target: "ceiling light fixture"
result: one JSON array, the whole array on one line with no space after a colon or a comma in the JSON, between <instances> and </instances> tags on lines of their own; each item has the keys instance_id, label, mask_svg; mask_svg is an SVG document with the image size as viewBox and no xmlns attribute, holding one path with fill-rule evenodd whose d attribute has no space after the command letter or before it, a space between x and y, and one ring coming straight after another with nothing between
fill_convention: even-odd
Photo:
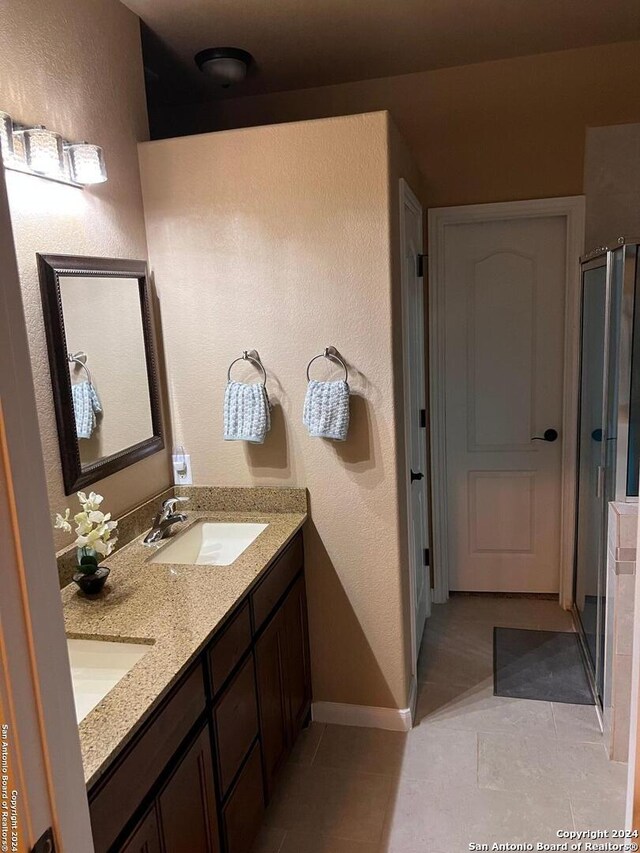
<instances>
[{"instance_id":1,"label":"ceiling light fixture","mask_svg":"<svg viewBox=\"0 0 640 853\"><path fill-rule=\"evenodd\" d=\"M238 48L226 47L219 48L208 48L197 53L194 58L199 69L223 88L227 88L244 80L250 67L253 63L253 56L246 51Z\"/></svg>"},{"instance_id":2,"label":"ceiling light fixture","mask_svg":"<svg viewBox=\"0 0 640 853\"><path fill-rule=\"evenodd\" d=\"M76 143L66 140L58 133L49 130L43 126L28 126L17 124L8 113L0 111L0 149L1 161L6 169L25 173L82 188L88 185L107 181L107 175L102 147L84 142Z\"/></svg>"}]
</instances>

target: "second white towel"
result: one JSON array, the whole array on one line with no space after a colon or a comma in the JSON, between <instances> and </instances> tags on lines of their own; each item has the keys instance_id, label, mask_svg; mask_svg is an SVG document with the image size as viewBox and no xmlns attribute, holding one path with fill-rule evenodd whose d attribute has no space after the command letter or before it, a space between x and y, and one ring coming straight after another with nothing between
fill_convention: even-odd
<instances>
[{"instance_id":1,"label":"second white towel","mask_svg":"<svg viewBox=\"0 0 640 853\"><path fill-rule=\"evenodd\" d=\"M349 387L346 381L326 381L310 380L308 386L303 409L303 423L307 428L311 437L317 437L341 441L346 440L349 426Z\"/></svg>"}]
</instances>

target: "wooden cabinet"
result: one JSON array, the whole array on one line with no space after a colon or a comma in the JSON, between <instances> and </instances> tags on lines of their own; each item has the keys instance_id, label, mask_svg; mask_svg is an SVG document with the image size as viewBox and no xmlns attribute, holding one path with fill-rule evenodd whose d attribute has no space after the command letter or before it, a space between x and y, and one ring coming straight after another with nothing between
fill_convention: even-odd
<instances>
[{"instance_id":1,"label":"wooden cabinet","mask_svg":"<svg viewBox=\"0 0 640 853\"><path fill-rule=\"evenodd\" d=\"M220 796L225 796L236 774L258 735L258 710L256 696L254 663L252 654L247 660L217 703L214 712L214 717L220 785Z\"/></svg>"},{"instance_id":2,"label":"wooden cabinet","mask_svg":"<svg viewBox=\"0 0 640 853\"><path fill-rule=\"evenodd\" d=\"M310 712L311 694L302 537L299 533L270 567L258 584L239 603L221 631L215 633L185 674L88 795L96 853L250 853L277 776Z\"/></svg>"},{"instance_id":3,"label":"wooden cabinet","mask_svg":"<svg viewBox=\"0 0 640 853\"><path fill-rule=\"evenodd\" d=\"M289 716L286 679L286 626L283 608L279 608L272 618L256 645L256 659L262 750L267 798L271 797L276 775L289 754Z\"/></svg>"},{"instance_id":4,"label":"wooden cabinet","mask_svg":"<svg viewBox=\"0 0 640 853\"><path fill-rule=\"evenodd\" d=\"M157 808L162 839L165 853L215 853L220 851L216 803L209 729L205 726L188 750L157 798Z\"/></svg>"},{"instance_id":5,"label":"wooden cabinet","mask_svg":"<svg viewBox=\"0 0 640 853\"><path fill-rule=\"evenodd\" d=\"M244 767L223 811L226 845L226 853L251 853L254 841L258 833L264 814L264 797L262 767L259 745L257 743Z\"/></svg>"},{"instance_id":6,"label":"wooden cabinet","mask_svg":"<svg viewBox=\"0 0 640 853\"><path fill-rule=\"evenodd\" d=\"M311 698L308 636L304 578L301 574L281 605L275 612L256 644L256 659L263 759L267 796L271 797L277 775L309 714Z\"/></svg>"},{"instance_id":7,"label":"wooden cabinet","mask_svg":"<svg viewBox=\"0 0 640 853\"><path fill-rule=\"evenodd\" d=\"M295 741L299 733L306 722L310 711L311 701L310 659L308 633L305 577L300 575L283 605L286 626L287 652L286 686L290 710L289 733L291 744Z\"/></svg>"},{"instance_id":8,"label":"wooden cabinet","mask_svg":"<svg viewBox=\"0 0 640 853\"><path fill-rule=\"evenodd\" d=\"M122 853L161 853L160 839L156 812L154 806L141 821L133 832L125 842L122 848Z\"/></svg>"}]
</instances>

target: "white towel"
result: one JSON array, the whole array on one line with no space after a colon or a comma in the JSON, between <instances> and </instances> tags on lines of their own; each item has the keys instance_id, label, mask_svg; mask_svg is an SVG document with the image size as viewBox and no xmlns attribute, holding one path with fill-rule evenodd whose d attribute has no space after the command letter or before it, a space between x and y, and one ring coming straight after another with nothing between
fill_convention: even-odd
<instances>
[{"instance_id":1,"label":"white towel","mask_svg":"<svg viewBox=\"0 0 640 853\"><path fill-rule=\"evenodd\" d=\"M72 397L76 427L76 432L78 439L90 439L96 427L96 413L102 413L102 407L96 392L92 384L87 380L72 385Z\"/></svg>"},{"instance_id":2,"label":"white towel","mask_svg":"<svg viewBox=\"0 0 640 853\"><path fill-rule=\"evenodd\" d=\"M309 380L304 404L303 421L309 432L310 436L342 441L346 440L349 426L349 387L346 381L327 381Z\"/></svg>"},{"instance_id":3,"label":"white towel","mask_svg":"<svg viewBox=\"0 0 640 853\"><path fill-rule=\"evenodd\" d=\"M230 380L226 387L224 403L224 439L246 441L258 444L262 444L271 425L270 418L270 404L265 385L261 383L247 384Z\"/></svg>"}]
</instances>

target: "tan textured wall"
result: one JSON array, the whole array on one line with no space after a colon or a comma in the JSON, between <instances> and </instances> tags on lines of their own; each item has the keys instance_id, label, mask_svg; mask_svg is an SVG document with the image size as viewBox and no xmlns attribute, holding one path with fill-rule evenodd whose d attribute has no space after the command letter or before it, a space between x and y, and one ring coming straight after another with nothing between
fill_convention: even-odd
<instances>
[{"instance_id":1,"label":"tan textured wall","mask_svg":"<svg viewBox=\"0 0 640 853\"><path fill-rule=\"evenodd\" d=\"M640 240L640 123L603 127L594 127L587 130L584 178L584 189L586 200L585 246L587 250L604 245L615 245L618 237L625 237L627 241Z\"/></svg>"},{"instance_id":2,"label":"tan textured wall","mask_svg":"<svg viewBox=\"0 0 640 853\"><path fill-rule=\"evenodd\" d=\"M628 42L331 86L213 102L179 109L173 107L164 115L152 116L152 137L165 136L385 109L390 111L425 177L426 199L429 207L578 194L582 192L585 127L639 121L640 111L637 82L640 77L640 42Z\"/></svg>"},{"instance_id":3,"label":"tan textured wall","mask_svg":"<svg viewBox=\"0 0 640 853\"><path fill-rule=\"evenodd\" d=\"M191 453L195 484L307 486L313 522L307 530L308 590L315 700L405 708L407 695L406 664L402 628L404 619L403 536L398 518L397 438L393 355L387 114L377 114L235 131L148 143L139 146L150 258L163 315L175 438ZM307 361L330 343L338 347L350 364L352 425L345 444L309 438L301 422ZM263 447L222 441L222 410L227 368L231 360L252 347L259 351L269 374L268 389L274 405L272 429ZM317 377L326 372L325 364L314 364ZM236 378L243 376L242 365L236 365Z\"/></svg>"},{"instance_id":4,"label":"tan textured wall","mask_svg":"<svg viewBox=\"0 0 640 853\"><path fill-rule=\"evenodd\" d=\"M138 19L116 0L50 0L46 3L26 3L21 0L4 0L0 20L0 107L25 123L42 123L72 139L86 139L104 146L109 182L84 191L8 171L7 183L29 339L51 508L53 512L69 504L63 489L35 256L36 252L143 258L147 257L136 143L148 137ZM92 486L103 493L108 507L116 516L166 487L170 481L166 453L159 453ZM70 538L57 535L56 546L61 548Z\"/></svg>"}]
</instances>

